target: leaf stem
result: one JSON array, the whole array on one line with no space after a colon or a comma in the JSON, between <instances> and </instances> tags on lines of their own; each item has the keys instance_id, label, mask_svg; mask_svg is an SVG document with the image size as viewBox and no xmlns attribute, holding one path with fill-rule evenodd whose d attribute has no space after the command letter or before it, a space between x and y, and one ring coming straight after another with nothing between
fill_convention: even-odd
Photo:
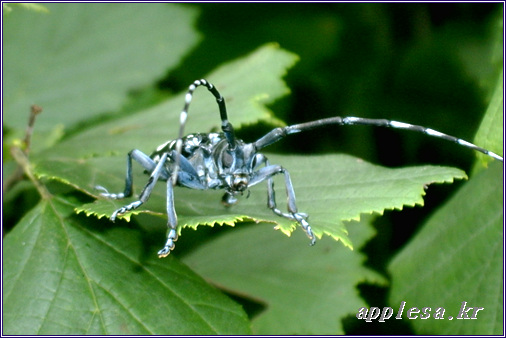
<instances>
[{"instance_id":1,"label":"leaf stem","mask_svg":"<svg viewBox=\"0 0 506 338\"><path fill-rule=\"evenodd\" d=\"M46 188L34 175L27 155L21 148L16 146L12 146L10 150L13 157L18 164L18 168L21 168L22 172L30 179L37 189L39 193L43 199L50 199L52 196L50 192Z\"/></svg>"},{"instance_id":2,"label":"leaf stem","mask_svg":"<svg viewBox=\"0 0 506 338\"><path fill-rule=\"evenodd\" d=\"M13 144L10 149L12 156L18 165L13 173L6 181L3 186L3 194L7 191L23 178L24 173L34 184L42 197L42 198L47 199L51 197L51 195L45 187L33 174L28 157L30 150L31 142L36 116L42 112L42 108L37 105L32 105L30 111L30 115L24 139L20 145Z\"/></svg>"}]
</instances>

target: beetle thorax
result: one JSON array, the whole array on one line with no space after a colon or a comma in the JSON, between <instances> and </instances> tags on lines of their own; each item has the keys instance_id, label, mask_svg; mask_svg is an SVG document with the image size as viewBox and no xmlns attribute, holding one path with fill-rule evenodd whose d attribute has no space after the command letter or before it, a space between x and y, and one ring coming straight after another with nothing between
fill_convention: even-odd
<instances>
[{"instance_id":1,"label":"beetle thorax","mask_svg":"<svg viewBox=\"0 0 506 338\"><path fill-rule=\"evenodd\" d=\"M236 140L236 147L231 150L223 133L198 133L185 136L183 140L181 155L186 158L193 168L200 182L205 189L226 189L232 192L241 192L247 189L253 169L254 148L252 144L246 144L240 140ZM156 160L158 156L153 156L166 152L170 152L175 150L176 141L171 141L159 147L152 157Z\"/></svg>"}]
</instances>

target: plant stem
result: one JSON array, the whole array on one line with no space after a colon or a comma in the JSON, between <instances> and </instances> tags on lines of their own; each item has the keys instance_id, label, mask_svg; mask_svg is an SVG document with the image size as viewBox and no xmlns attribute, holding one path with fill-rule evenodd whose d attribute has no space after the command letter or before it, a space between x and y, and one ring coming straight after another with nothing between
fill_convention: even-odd
<instances>
[{"instance_id":1,"label":"plant stem","mask_svg":"<svg viewBox=\"0 0 506 338\"><path fill-rule=\"evenodd\" d=\"M10 189L23 178L23 174L25 174L33 181L35 185L40 184L35 178L29 167L28 155L30 150L31 142L36 116L42 112L42 108L37 105L32 105L30 109L30 114L24 140L22 142L21 146L13 145L11 148L11 153L18 165L13 173L5 182L3 186L3 194ZM41 193L41 194L44 198L45 194Z\"/></svg>"}]
</instances>

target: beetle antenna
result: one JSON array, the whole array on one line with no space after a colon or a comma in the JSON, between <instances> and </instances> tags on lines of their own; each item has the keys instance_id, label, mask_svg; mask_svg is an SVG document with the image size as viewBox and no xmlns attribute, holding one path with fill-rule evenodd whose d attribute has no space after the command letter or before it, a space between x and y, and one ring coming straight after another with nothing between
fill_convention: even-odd
<instances>
[{"instance_id":1,"label":"beetle antenna","mask_svg":"<svg viewBox=\"0 0 506 338\"><path fill-rule=\"evenodd\" d=\"M375 119L355 117L341 117L337 116L335 117L327 118L309 122L297 124L280 128L276 128L254 143L255 149L259 150L282 139L288 135L302 132L329 125L364 125L388 127L398 129L408 130L418 132L430 136L446 140L474 150L482 153L502 162L503 162L503 157L495 153L464 140L432 129L417 125L384 119Z\"/></svg>"}]
</instances>

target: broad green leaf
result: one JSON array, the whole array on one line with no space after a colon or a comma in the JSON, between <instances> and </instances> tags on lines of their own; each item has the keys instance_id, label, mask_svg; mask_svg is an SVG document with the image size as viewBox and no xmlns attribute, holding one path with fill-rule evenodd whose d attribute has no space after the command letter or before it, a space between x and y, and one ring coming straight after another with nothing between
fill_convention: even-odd
<instances>
[{"instance_id":1,"label":"broad green leaf","mask_svg":"<svg viewBox=\"0 0 506 338\"><path fill-rule=\"evenodd\" d=\"M479 145L496 153L502 156L503 154L503 145L504 131L502 127L504 125L503 121L504 113L503 103L504 101L503 96L504 92L503 83L503 70L501 69L494 91L483 120L477 133L474 142ZM479 155L480 162L484 164L494 160L488 156L483 155Z\"/></svg>"},{"instance_id":2,"label":"broad green leaf","mask_svg":"<svg viewBox=\"0 0 506 338\"><path fill-rule=\"evenodd\" d=\"M281 78L297 60L297 56L281 49L276 44L268 44L240 59L227 63L205 77L212 82L225 98L229 114L229 119L236 128L262 120L276 124L281 124L265 106L290 92ZM126 156L127 152L135 148L149 154L159 145L178 136L180 113L184 105L186 90L178 95L152 108L101 124L67 139L41 155L45 159L52 159L62 157L71 157L75 159L92 156L109 157L112 153ZM195 91L189 111L186 133L208 132L221 126L216 99L202 86Z\"/></svg>"},{"instance_id":3,"label":"broad green leaf","mask_svg":"<svg viewBox=\"0 0 506 338\"><path fill-rule=\"evenodd\" d=\"M479 145L496 153L503 157L503 150L504 132L503 128L504 122L504 96L504 67L503 69L504 49L503 40L504 24L502 15L496 15L491 26L493 27L491 43L492 54L490 58L485 64L489 63L493 66L494 70L487 80L488 95L487 99L489 99L488 106L485 115L475 136L474 142ZM475 169L486 166L492 159L482 154L478 154L478 158L479 162Z\"/></svg>"},{"instance_id":4,"label":"broad green leaf","mask_svg":"<svg viewBox=\"0 0 506 338\"><path fill-rule=\"evenodd\" d=\"M196 19L196 10L175 4L82 4L45 4L50 14L41 14L31 11L14 11L4 18L3 26L4 68L3 80L4 98L3 106L4 122L7 126L24 130L30 105L36 103L44 108L43 118L37 120L37 131L43 134L63 123L67 127L105 112L118 110L124 103L129 90L141 88L150 84L180 62L181 58L197 43L199 37L192 27Z\"/></svg>"},{"instance_id":5,"label":"broad green leaf","mask_svg":"<svg viewBox=\"0 0 506 338\"><path fill-rule=\"evenodd\" d=\"M488 170L483 170L475 176L442 208L428 221L420 232L394 259L389 267L392 278L392 289L390 297L390 306L397 309L402 301L406 301L405 312L412 307L420 308L431 307L433 316L437 308L442 307L446 310L443 319L411 320L411 324L417 333L427 335L503 335L503 278L504 274L503 243L503 194L502 164L493 162ZM456 319L464 300L467 307L484 307L477 315L477 320Z\"/></svg>"},{"instance_id":6,"label":"broad green leaf","mask_svg":"<svg viewBox=\"0 0 506 338\"><path fill-rule=\"evenodd\" d=\"M296 194L299 211L310 214L309 220L315 233L319 237L326 235L342 241L345 246L352 247L343 221L359 220L361 214L381 213L385 210L401 209L405 206L423 205L424 188L431 183L452 182L454 178L466 178L465 174L458 169L432 166L392 169L376 166L346 155L304 156L269 155L270 163L278 163L289 169ZM281 231L288 235L296 228L296 224L276 215L267 208L266 189L264 183L251 188L249 198L243 197L237 205L228 209L223 207L220 202L223 191L194 191L184 188L177 188L175 192L176 208L180 225L196 228L200 224L226 224L231 225L238 221L245 220L265 221L275 223ZM99 192L92 188L97 185L106 185L111 192L121 192L124 186L125 162L123 158L91 158L84 160L61 159L65 165L53 160L40 162L36 168L39 175L46 176L45 172L52 172L53 176L84 190L91 195L97 196ZM100 198L93 203L76 208L90 215L94 214L99 217L110 216L114 210L134 200L134 198L117 201ZM131 213L149 212L166 219L165 211L166 195L164 182L160 182L146 204ZM285 210L284 180L280 177L275 180L277 189L278 207ZM148 177L142 175L142 169L137 169L134 181L135 191L140 192ZM68 170L68 163L74 163L74 170ZM84 174L74 174L84 169ZM128 220L131 214L126 214Z\"/></svg>"},{"instance_id":7,"label":"broad green leaf","mask_svg":"<svg viewBox=\"0 0 506 338\"><path fill-rule=\"evenodd\" d=\"M462 178L466 175L456 169L423 167L403 170L383 169L346 156L322 156L311 158L293 156L273 156L270 162L284 165L292 174L300 210L311 215L311 221L318 238L325 234L343 241L346 246L352 246L342 221L357 220L362 213L381 213L387 209L400 209L404 206L423 205L424 186L437 182L450 182L455 178ZM124 182L126 153L135 147L148 154L169 137L176 134L179 122L179 112L184 101L182 93L167 102L146 111L103 124L68 139L35 159L34 170L39 176L59 180L93 196L98 196L96 185L106 186L110 191L122 191ZM266 117L267 111L263 106L286 93L287 89L280 78L296 60L295 56L280 49L275 45L268 45L241 59L224 65L208 76L226 98L232 123L250 123ZM235 207L227 210L218 204L222 192L203 192L178 189L176 203L180 224L195 227L199 224L233 224L238 221L256 220L276 223L284 233L289 234L295 229L294 223L276 216L266 208L264 188L254 187L251 198ZM207 132L212 125L219 125L219 118L214 97L201 88L202 93L190 108L188 132ZM101 217L110 215L116 209L133 200L113 201L102 199L77 209ZM133 212L146 211L164 217L165 203L166 198L164 184L159 184L147 206ZM147 180L141 174L142 170L137 169L134 181L139 192ZM315 205L315 199L321 202Z\"/></svg>"},{"instance_id":8,"label":"broad green leaf","mask_svg":"<svg viewBox=\"0 0 506 338\"><path fill-rule=\"evenodd\" d=\"M203 245L183 256L182 260L194 270L207 279L232 293L257 301L265 306L265 311L253 318L253 329L255 334L270 335L278 335L343 334L342 321L344 317L355 314L361 306L368 306L359 296L355 285L365 281L384 284L385 280L374 272L362 266L365 256L358 251L351 251L336 245L328 238L318 242L312 247L308 246L307 238L301 234L295 235L290 239L274 234L270 227L265 225L246 224L226 233L218 238ZM359 248L374 234L368 221L349 223L350 235Z\"/></svg>"},{"instance_id":9,"label":"broad green leaf","mask_svg":"<svg viewBox=\"0 0 506 338\"><path fill-rule=\"evenodd\" d=\"M158 260L155 256L146 254L143 242L144 235L137 229L113 226L109 223L75 216L73 206L63 200L54 198L42 201L20 221L18 225L4 238L3 285L3 333L13 335L56 334L71 335L94 334L134 335L145 334L172 335L193 334L248 334L249 323L242 309L204 281L175 259Z\"/></svg>"}]
</instances>

